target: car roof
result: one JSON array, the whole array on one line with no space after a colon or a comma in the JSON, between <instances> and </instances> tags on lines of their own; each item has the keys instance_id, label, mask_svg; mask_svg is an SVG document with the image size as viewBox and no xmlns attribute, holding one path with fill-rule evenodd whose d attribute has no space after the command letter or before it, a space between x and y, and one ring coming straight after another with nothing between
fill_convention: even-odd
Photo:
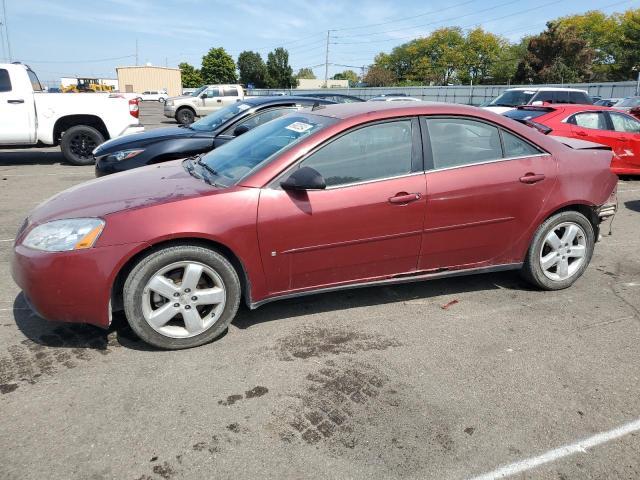
<instances>
[{"instance_id":1,"label":"car roof","mask_svg":"<svg viewBox=\"0 0 640 480\"><path fill-rule=\"evenodd\" d=\"M518 87L510 88L504 91L564 91L572 91L577 92L588 93L587 90L574 88L564 87L539 87L534 86L530 87Z\"/></svg>"},{"instance_id":2,"label":"car roof","mask_svg":"<svg viewBox=\"0 0 640 480\"><path fill-rule=\"evenodd\" d=\"M477 114L481 109L475 107L458 104L438 102L393 101L395 102L366 102L348 103L324 105L320 108L314 109L313 113L318 115L341 119L345 119L365 115L372 112L397 110L397 113L401 115L416 115L429 113L429 110L437 107L440 111L444 107L452 114Z\"/></svg>"}]
</instances>

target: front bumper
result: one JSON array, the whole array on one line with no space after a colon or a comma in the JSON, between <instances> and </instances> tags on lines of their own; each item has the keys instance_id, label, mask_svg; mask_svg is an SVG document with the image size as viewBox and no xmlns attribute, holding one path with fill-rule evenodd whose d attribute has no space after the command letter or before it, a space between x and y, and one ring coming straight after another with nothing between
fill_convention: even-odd
<instances>
[{"instance_id":1,"label":"front bumper","mask_svg":"<svg viewBox=\"0 0 640 480\"><path fill-rule=\"evenodd\" d=\"M44 252L28 248L19 244L15 246L11 262L11 270L14 281L22 290L35 312L47 320L92 324L106 329L110 323L110 303L112 287L116 275L126 259L144 247L144 244L131 244L102 247L66 252Z\"/></svg>"},{"instance_id":2,"label":"front bumper","mask_svg":"<svg viewBox=\"0 0 640 480\"><path fill-rule=\"evenodd\" d=\"M172 118L174 118L177 110L175 106L167 106L165 102L164 111L163 109L165 117Z\"/></svg>"},{"instance_id":3,"label":"front bumper","mask_svg":"<svg viewBox=\"0 0 640 480\"><path fill-rule=\"evenodd\" d=\"M95 176L100 177L116 173L127 171L136 168L142 167L147 165L147 158L143 153L137 156L127 160L118 161L112 158L110 154L108 155L98 156L94 156L95 164Z\"/></svg>"}]
</instances>

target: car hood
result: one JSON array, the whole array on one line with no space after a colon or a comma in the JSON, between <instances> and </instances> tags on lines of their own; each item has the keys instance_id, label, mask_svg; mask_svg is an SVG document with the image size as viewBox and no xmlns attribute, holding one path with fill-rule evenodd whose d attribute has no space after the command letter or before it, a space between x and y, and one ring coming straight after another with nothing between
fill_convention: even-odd
<instances>
[{"instance_id":1,"label":"car hood","mask_svg":"<svg viewBox=\"0 0 640 480\"><path fill-rule=\"evenodd\" d=\"M224 190L212 186L199 179L192 176L184 169L182 160L176 160L103 177L80 184L57 194L39 205L29 216L29 224L38 224L59 219L89 217L101 217L121 210L139 208L208 194Z\"/></svg>"},{"instance_id":2,"label":"car hood","mask_svg":"<svg viewBox=\"0 0 640 480\"><path fill-rule=\"evenodd\" d=\"M485 107L480 107L482 108L489 111L493 112L497 114L502 114L504 113L515 109L515 107L494 106L487 106Z\"/></svg>"},{"instance_id":3,"label":"car hood","mask_svg":"<svg viewBox=\"0 0 640 480\"><path fill-rule=\"evenodd\" d=\"M183 96L170 97L166 100L169 101L179 101L192 99L196 98L190 95L181 95Z\"/></svg>"},{"instance_id":4,"label":"car hood","mask_svg":"<svg viewBox=\"0 0 640 480\"><path fill-rule=\"evenodd\" d=\"M138 133L127 135L109 140L103 143L94 150L94 155L99 156L116 152L124 149L145 147L156 142L179 138L188 138L196 136L211 136L210 132L196 131L186 127L178 127L176 126L150 130Z\"/></svg>"}]
</instances>

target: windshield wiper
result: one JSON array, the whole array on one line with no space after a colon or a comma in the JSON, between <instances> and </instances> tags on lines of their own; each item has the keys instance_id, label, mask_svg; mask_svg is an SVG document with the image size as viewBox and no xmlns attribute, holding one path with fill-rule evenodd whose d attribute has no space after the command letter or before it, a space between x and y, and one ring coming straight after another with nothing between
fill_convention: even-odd
<instances>
[{"instance_id":1,"label":"windshield wiper","mask_svg":"<svg viewBox=\"0 0 640 480\"><path fill-rule=\"evenodd\" d=\"M215 169L214 169L201 160L203 155L204 154L200 154L192 157L193 161L203 169L208 174L206 178L203 175L203 179L209 184L216 187L224 187L224 185L214 182L213 178L218 176L218 174Z\"/></svg>"}]
</instances>

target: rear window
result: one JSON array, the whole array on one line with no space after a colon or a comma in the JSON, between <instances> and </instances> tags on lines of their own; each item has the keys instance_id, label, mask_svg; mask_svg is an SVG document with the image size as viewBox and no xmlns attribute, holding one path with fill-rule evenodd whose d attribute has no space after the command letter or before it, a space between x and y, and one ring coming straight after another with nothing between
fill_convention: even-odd
<instances>
[{"instance_id":1,"label":"rear window","mask_svg":"<svg viewBox=\"0 0 640 480\"><path fill-rule=\"evenodd\" d=\"M12 90L11 83L8 71L5 69L0 69L0 92L8 92Z\"/></svg>"},{"instance_id":2,"label":"rear window","mask_svg":"<svg viewBox=\"0 0 640 480\"><path fill-rule=\"evenodd\" d=\"M238 93L237 88L233 87L224 87L223 90L223 96L238 96Z\"/></svg>"},{"instance_id":3,"label":"rear window","mask_svg":"<svg viewBox=\"0 0 640 480\"><path fill-rule=\"evenodd\" d=\"M505 113L502 115L519 121L526 120L532 120L538 117L545 115L550 112L547 110L541 110L518 109L512 110Z\"/></svg>"},{"instance_id":4,"label":"rear window","mask_svg":"<svg viewBox=\"0 0 640 480\"><path fill-rule=\"evenodd\" d=\"M591 99L583 92L569 92L569 103L576 104L591 104L593 103Z\"/></svg>"}]
</instances>

